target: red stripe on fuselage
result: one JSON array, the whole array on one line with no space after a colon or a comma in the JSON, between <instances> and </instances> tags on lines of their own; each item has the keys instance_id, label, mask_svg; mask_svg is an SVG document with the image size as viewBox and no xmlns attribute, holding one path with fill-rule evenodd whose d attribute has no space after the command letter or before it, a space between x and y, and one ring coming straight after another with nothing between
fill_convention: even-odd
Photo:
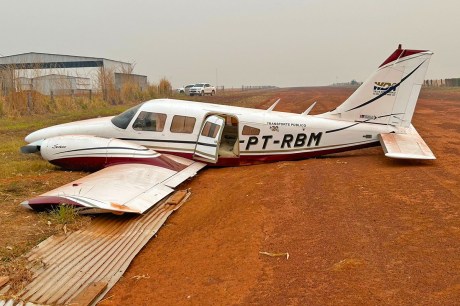
<instances>
[{"instance_id":1,"label":"red stripe on fuselage","mask_svg":"<svg viewBox=\"0 0 460 306\"><path fill-rule=\"evenodd\" d=\"M186 166L170 159L168 157L160 155L161 156L150 158L141 158L119 157L95 157L97 156L89 157L90 156L82 157L75 157L56 159L49 161L51 163L66 169L73 170L77 170L96 171L109 166L119 164L143 164L157 166L178 172L186 168Z\"/></svg>"},{"instance_id":2,"label":"red stripe on fuselage","mask_svg":"<svg viewBox=\"0 0 460 306\"><path fill-rule=\"evenodd\" d=\"M261 155L240 155L240 157L231 158L227 157L219 157L216 164L210 163L206 163L210 166L222 167L227 166L231 166L248 165L272 162L301 160L328 154L332 154L359 149L367 148L377 146L381 143L377 141L373 142L358 145L314 151L300 152L296 153L274 154L269 153ZM167 152L165 151L161 153L167 153L189 159L193 159L193 153L173 152Z\"/></svg>"},{"instance_id":3,"label":"red stripe on fuselage","mask_svg":"<svg viewBox=\"0 0 460 306\"><path fill-rule=\"evenodd\" d=\"M175 171L181 171L187 167L172 160L163 155L153 158L132 158L110 157L106 159L105 157L80 157L56 159L49 162L69 170L80 170L95 171L111 165L132 163L141 164L145 164L157 166ZM372 142L363 144L323 150L276 154L267 153L258 155L242 155L233 158L225 157L219 157L217 163L204 162L211 166L223 167L224 166L233 166L257 164L269 162L290 161L310 158L328 154L338 153L358 149L371 147L379 145L379 142ZM192 160L194 160L194 153L161 151L165 153L178 156Z\"/></svg>"}]
</instances>

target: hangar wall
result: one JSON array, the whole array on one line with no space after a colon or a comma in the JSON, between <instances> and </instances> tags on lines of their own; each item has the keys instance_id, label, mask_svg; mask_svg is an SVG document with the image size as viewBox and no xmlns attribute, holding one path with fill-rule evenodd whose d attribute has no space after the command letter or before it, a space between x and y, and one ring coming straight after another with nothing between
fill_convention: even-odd
<instances>
[{"instance_id":1,"label":"hangar wall","mask_svg":"<svg viewBox=\"0 0 460 306\"><path fill-rule=\"evenodd\" d=\"M55 94L55 95L72 93L78 90L83 90L102 91L105 98L107 90L114 87L120 88L127 82L133 82L143 89L147 87L147 77L145 76L132 74L133 69L133 65L129 63L102 58L30 52L22 54L0 57L0 83L1 93L5 95L12 91L27 90L36 91L46 95Z\"/></svg>"}]
</instances>

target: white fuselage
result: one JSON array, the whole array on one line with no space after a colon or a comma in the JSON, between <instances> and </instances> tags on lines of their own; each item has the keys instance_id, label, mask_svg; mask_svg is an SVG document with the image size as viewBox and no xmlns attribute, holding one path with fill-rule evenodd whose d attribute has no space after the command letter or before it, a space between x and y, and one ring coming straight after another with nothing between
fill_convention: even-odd
<instances>
[{"instance_id":1,"label":"white fuselage","mask_svg":"<svg viewBox=\"0 0 460 306\"><path fill-rule=\"evenodd\" d=\"M392 132L392 126L336 120L306 115L195 102L169 99L158 99L143 103L131 116L126 118L127 124L125 128L116 127L112 122L114 117L92 119L45 128L29 135L25 141L31 142L56 136L67 135L90 135L108 138L116 138L135 143L162 153L168 153L192 159L197 159L221 166L247 164L269 161L292 160L372 146L378 143L378 134ZM217 151L215 161L206 160L206 155L197 154L197 147L208 137L202 137L205 120L212 115L222 117L224 123L218 136L203 148ZM155 118L161 118L161 128L139 128L140 117L146 114L154 114ZM182 123L184 117L190 122L185 131ZM181 127L176 128L179 121Z\"/></svg>"},{"instance_id":2,"label":"white fuselage","mask_svg":"<svg viewBox=\"0 0 460 306\"><path fill-rule=\"evenodd\" d=\"M22 203L27 207L40 210L64 203L86 210L94 210L142 213L174 190L180 183L193 176L207 164L219 166L234 166L265 162L300 159L372 146L382 144L385 156L392 158L430 160L436 158L412 125L411 120L431 55L430 51L403 49L399 46L359 88L345 101L332 111L314 116L308 115L314 104L301 114L272 111L279 100L266 110L253 109L188 101L165 99L151 100L127 110L118 116L87 120L50 127L32 133L26 137L27 145L20 148L23 153L40 152L43 158L66 169L99 171ZM202 84L209 89L210 84ZM205 94L200 89L196 93Z\"/></svg>"}]
</instances>

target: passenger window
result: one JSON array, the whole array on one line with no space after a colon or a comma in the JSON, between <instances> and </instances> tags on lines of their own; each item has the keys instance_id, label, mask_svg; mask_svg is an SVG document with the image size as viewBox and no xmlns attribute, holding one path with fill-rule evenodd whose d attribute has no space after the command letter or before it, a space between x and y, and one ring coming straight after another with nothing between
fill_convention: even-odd
<instances>
[{"instance_id":1,"label":"passenger window","mask_svg":"<svg viewBox=\"0 0 460 306\"><path fill-rule=\"evenodd\" d=\"M242 135L259 135L260 133L260 129L252 127L245 125L243 126Z\"/></svg>"},{"instance_id":2,"label":"passenger window","mask_svg":"<svg viewBox=\"0 0 460 306\"><path fill-rule=\"evenodd\" d=\"M190 134L193 132L196 121L196 119L197 118L184 116L176 115L173 118L171 125L170 131L174 133L186 133Z\"/></svg>"},{"instance_id":3,"label":"passenger window","mask_svg":"<svg viewBox=\"0 0 460 306\"><path fill-rule=\"evenodd\" d=\"M206 122L206 123L201 133L202 136L204 136L212 138L216 138L217 134L219 130L219 125L210 122Z\"/></svg>"},{"instance_id":4,"label":"passenger window","mask_svg":"<svg viewBox=\"0 0 460 306\"><path fill-rule=\"evenodd\" d=\"M166 119L166 114L147 112L145 111L141 111L139 115L135 121L132 126L134 130L145 131L154 131L159 132L163 131Z\"/></svg>"}]
</instances>

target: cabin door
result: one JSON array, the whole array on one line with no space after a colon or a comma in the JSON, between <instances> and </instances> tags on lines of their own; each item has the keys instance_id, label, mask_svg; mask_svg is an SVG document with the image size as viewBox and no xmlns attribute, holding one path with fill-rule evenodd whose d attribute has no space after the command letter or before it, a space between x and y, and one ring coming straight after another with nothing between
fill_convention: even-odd
<instances>
[{"instance_id":1,"label":"cabin door","mask_svg":"<svg viewBox=\"0 0 460 306\"><path fill-rule=\"evenodd\" d=\"M200 133L198 137L197 142L194 153L194 159L196 159L208 162L215 163L217 162L218 156L219 147L222 134L225 123L225 119L219 116L214 115L209 117L205 120Z\"/></svg>"}]
</instances>

